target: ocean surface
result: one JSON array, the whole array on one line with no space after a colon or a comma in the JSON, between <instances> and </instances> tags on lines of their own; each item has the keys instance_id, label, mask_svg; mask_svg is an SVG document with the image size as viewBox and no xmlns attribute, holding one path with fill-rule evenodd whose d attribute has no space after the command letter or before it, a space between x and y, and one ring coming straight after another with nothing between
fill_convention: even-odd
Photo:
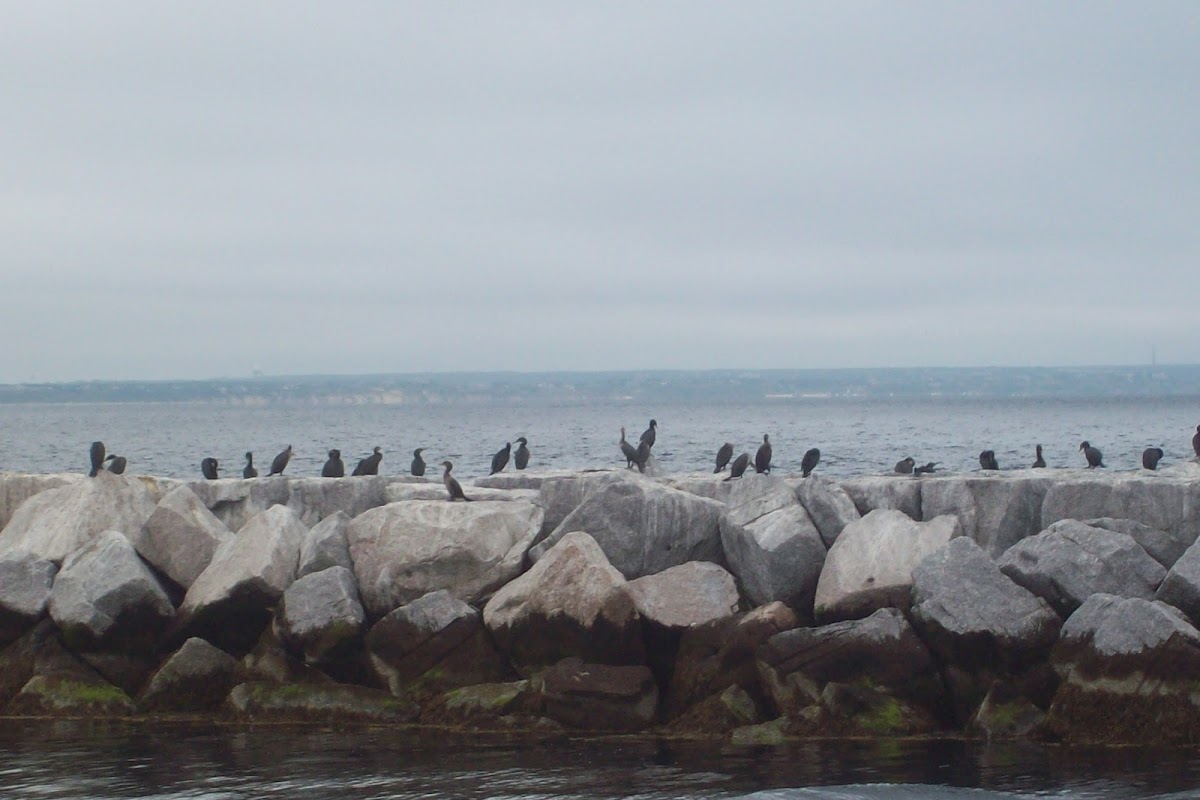
<instances>
[{"instance_id":1,"label":"ocean surface","mask_svg":"<svg viewBox=\"0 0 1200 800\"><path fill-rule=\"evenodd\" d=\"M494 405L282 405L251 407L188 403L0 404L0 470L30 472L87 471L89 443L99 438L114 453L128 457L130 473L199 479L201 458L215 457L224 476L240 476L246 450L252 451L264 476L274 455L292 443L295 451L287 475L318 475L330 448L340 448L348 470L378 444L384 451L381 474L407 474L413 448L424 447L429 465L449 458L462 479L487 474L492 454L521 435L529 439L532 469L582 469L624 465L618 446L621 426L634 444L653 416L659 423L654 455L664 472L712 470L717 449L727 440L752 456L766 433L772 438L774 467L781 472L798 471L804 452L812 446L821 449L820 472L839 477L889 471L905 455L952 472L977 471L979 451L993 449L1003 470L1032 465L1035 444L1042 443L1049 467L1085 467L1079 444L1085 439L1102 450L1108 469L1139 470L1142 450L1153 445L1165 449L1164 466L1192 458L1191 439L1200 420L1200 398L1025 399L943 398L870 400L791 398L738 403L698 401L649 407L634 404Z\"/></svg>"}]
</instances>

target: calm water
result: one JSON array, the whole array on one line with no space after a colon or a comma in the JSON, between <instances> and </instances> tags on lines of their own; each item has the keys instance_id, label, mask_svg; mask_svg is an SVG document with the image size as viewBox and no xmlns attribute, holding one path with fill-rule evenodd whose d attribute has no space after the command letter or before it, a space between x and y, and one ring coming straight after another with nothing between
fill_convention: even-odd
<instances>
[{"instance_id":1,"label":"calm water","mask_svg":"<svg viewBox=\"0 0 1200 800\"><path fill-rule=\"evenodd\" d=\"M878 800L1031 798L1191 798L1200 784L1200 758L1194 750L1067 750L1026 745L984 745L959 742L821 742L778 748L739 749L628 739L593 742L566 740L520 744L439 736L422 738L386 730L318 731L271 727L223 730L165 727L9 722L0 731L0 796L7 798L132 798L228 800L283 798L355 800L366 798L787 798L806 800L869 798Z\"/></svg>"},{"instance_id":2,"label":"calm water","mask_svg":"<svg viewBox=\"0 0 1200 800\"><path fill-rule=\"evenodd\" d=\"M1101 449L1110 469L1138 469L1143 448L1160 445L1167 452L1163 465L1191 458L1191 437L1200 421L1200 398L1163 399L1050 400L940 399L879 401L797 399L729 405L698 402L647 408L625 405L541 407L279 406L254 408L180 404L0 405L0 469L31 472L86 471L88 445L96 438L130 460L130 472L178 477L199 477L199 461L208 455L220 460L223 475L240 475L244 451L253 450L264 475L273 456L291 442L296 452L286 474L317 475L330 447L340 448L348 469L377 444L384 448L383 474L406 473L414 447L424 446L429 464L450 458L463 478L486 474L492 453L521 434L530 440L531 468L589 468L621 464L617 443L622 424L634 443L652 416L660 422L655 457L668 473L710 469L716 449L726 440L753 454L765 432L771 434L776 468L795 472L807 447L821 448L821 471L837 477L889 470L903 456L938 462L951 471L978 470L978 452L993 448L1003 469L1031 465L1035 443L1043 443L1049 466L1084 466L1077 445L1085 438Z\"/></svg>"}]
</instances>

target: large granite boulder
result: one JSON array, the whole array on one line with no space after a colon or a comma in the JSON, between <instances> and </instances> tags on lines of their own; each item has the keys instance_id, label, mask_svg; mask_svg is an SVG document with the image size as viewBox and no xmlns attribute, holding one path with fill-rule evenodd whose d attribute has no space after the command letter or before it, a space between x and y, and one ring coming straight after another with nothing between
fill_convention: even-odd
<instances>
[{"instance_id":1,"label":"large granite boulder","mask_svg":"<svg viewBox=\"0 0 1200 800\"><path fill-rule=\"evenodd\" d=\"M794 487L796 496L806 511L819 532L827 549L832 545L845 527L861 517L854 501L846 490L838 483L828 478L814 474L806 478L797 479L790 482Z\"/></svg>"},{"instance_id":2,"label":"large granite boulder","mask_svg":"<svg viewBox=\"0 0 1200 800\"><path fill-rule=\"evenodd\" d=\"M125 692L107 681L65 648L52 622L47 618L0 652L0 703L5 714L15 716L87 718L96 717L127 717L135 710L132 701Z\"/></svg>"},{"instance_id":3,"label":"large granite boulder","mask_svg":"<svg viewBox=\"0 0 1200 800\"><path fill-rule=\"evenodd\" d=\"M52 562L28 553L15 553L0 557L0 647L16 639L40 620L46 612L54 579L59 568Z\"/></svg>"},{"instance_id":4,"label":"large granite boulder","mask_svg":"<svg viewBox=\"0 0 1200 800\"><path fill-rule=\"evenodd\" d=\"M231 653L242 655L255 643L271 618L271 610L294 580L301 546L308 532L293 510L276 504L252 518L235 537L218 548L211 563L197 578L185 596L173 628L179 641L190 636L198 636Z\"/></svg>"},{"instance_id":5,"label":"large granite boulder","mask_svg":"<svg viewBox=\"0 0 1200 800\"><path fill-rule=\"evenodd\" d=\"M841 485L853 501L860 515L865 516L873 510L898 510L914 520L922 520L922 480L910 476L888 475L886 476L862 476L842 481Z\"/></svg>"},{"instance_id":6,"label":"large granite boulder","mask_svg":"<svg viewBox=\"0 0 1200 800\"><path fill-rule=\"evenodd\" d=\"M1002 572L1018 584L1044 599L1062 616L1069 616L1092 594L1099 592L1152 600L1167 571L1129 536L1086 525L1074 520L1061 522L1041 533L1020 542L1005 552L997 562Z\"/></svg>"},{"instance_id":7,"label":"large granite boulder","mask_svg":"<svg viewBox=\"0 0 1200 800\"><path fill-rule=\"evenodd\" d=\"M1077 470L1065 475L1057 475L1043 500L1042 523L1046 526L1063 519L1119 518L1135 520L1155 529L1179 536L1188 546L1195 541L1200 530L1200 481L1171 475L1143 470L1133 473L1100 473L1096 470Z\"/></svg>"},{"instance_id":8,"label":"large granite boulder","mask_svg":"<svg viewBox=\"0 0 1200 800\"><path fill-rule=\"evenodd\" d=\"M441 480L417 483L398 482L388 485L384 495L388 504L417 500L438 501L448 501L448 494ZM470 501L512 501L537 502L538 492L532 489L498 489L467 486L463 492Z\"/></svg>"},{"instance_id":9,"label":"large granite boulder","mask_svg":"<svg viewBox=\"0 0 1200 800\"><path fill-rule=\"evenodd\" d=\"M1190 546L1169 570L1156 592L1156 599L1182 610L1194 623L1200 622L1200 541Z\"/></svg>"},{"instance_id":10,"label":"large granite boulder","mask_svg":"<svg viewBox=\"0 0 1200 800\"><path fill-rule=\"evenodd\" d=\"M323 519L309 530L301 548L297 570L297 579L336 566L354 570L346 537L346 527L350 520L346 513L340 510Z\"/></svg>"},{"instance_id":11,"label":"large granite boulder","mask_svg":"<svg viewBox=\"0 0 1200 800\"><path fill-rule=\"evenodd\" d=\"M538 680L545 716L572 728L594 731L634 731L646 728L654 721L658 702L657 686L649 669L641 665L620 666L586 663L578 658L567 658L542 673Z\"/></svg>"},{"instance_id":12,"label":"large granite boulder","mask_svg":"<svg viewBox=\"0 0 1200 800\"><path fill-rule=\"evenodd\" d=\"M797 499L794 491L783 478L764 474L757 474L737 480L727 499L728 512L720 518L720 534L726 560L748 599L757 606L776 601L784 602L807 619L811 616L813 597L826 555L825 544L809 516Z\"/></svg>"},{"instance_id":13,"label":"large granite boulder","mask_svg":"<svg viewBox=\"0 0 1200 800\"><path fill-rule=\"evenodd\" d=\"M335 566L297 579L285 590L275 620L280 632L280 639L295 652L302 653L307 663L321 663L339 654L344 654L352 644L360 638L365 625L365 614L359 599L353 573L345 567Z\"/></svg>"},{"instance_id":14,"label":"large granite boulder","mask_svg":"<svg viewBox=\"0 0 1200 800\"><path fill-rule=\"evenodd\" d=\"M42 492L86 480L87 475L76 473L36 474L12 473L0 472L0 532L5 528L18 508L31 497Z\"/></svg>"},{"instance_id":15,"label":"large granite boulder","mask_svg":"<svg viewBox=\"0 0 1200 800\"><path fill-rule=\"evenodd\" d=\"M652 575L629 581L626 588L643 619L647 622L667 628L680 629L703 624L732 615L738 611L739 597L733 576L720 566L709 562L689 562Z\"/></svg>"},{"instance_id":16,"label":"large granite boulder","mask_svg":"<svg viewBox=\"0 0 1200 800\"><path fill-rule=\"evenodd\" d=\"M141 560L125 535L115 531L107 531L97 536L66 558L54 582L48 608L50 616L71 648L77 650L120 649L135 651L149 650L174 613L174 607L159 581Z\"/></svg>"},{"instance_id":17,"label":"large granite boulder","mask_svg":"<svg viewBox=\"0 0 1200 800\"><path fill-rule=\"evenodd\" d=\"M144 712L190 712L211 710L220 706L233 688L243 679L238 661L228 654L199 638L190 638L162 664L150 678L137 698L138 709Z\"/></svg>"},{"instance_id":18,"label":"large granite boulder","mask_svg":"<svg viewBox=\"0 0 1200 800\"><path fill-rule=\"evenodd\" d=\"M909 607L913 580L912 571L925 557L962 533L957 517L943 516L919 524L898 510L875 510L845 528L827 555L817 586L814 607L815 618L820 623L864 617L882 608L892 607L905 610Z\"/></svg>"},{"instance_id":19,"label":"large granite boulder","mask_svg":"<svg viewBox=\"0 0 1200 800\"><path fill-rule=\"evenodd\" d=\"M544 482L548 480L574 477L579 474L572 470L543 470L533 471L528 469L520 471L506 471L487 476L478 477L471 482L474 486L482 488L508 490L540 490Z\"/></svg>"},{"instance_id":20,"label":"large granite boulder","mask_svg":"<svg viewBox=\"0 0 1200 800\"><path fill-rule=\"evenodd\" d=\"M248 682L237 685L230 693L226 702L226 708L239 718L268 722L313 722L325 725L334 722L378 724L392 724L414 722L419 714L419 708L384 691L358 686L334 683L287 685L265 682Z\"/></svg>"},{"instance_id":21,"label":"large granite boulder","mask_svg":"<svg viewBox=\"0 0 1200 800\"><path fill-rule=\"evenodd\" d=\"M735 480L727 480L728 474L727 470L723 473L702 472L673 474L662 479L662 483L668 487L691 493L704 498L725 502L739 481ZM756 474L750 471L750 475Z\"/></svg>"},{"instance_id":22,"label":"large granite boulder","mask_svg":"<svg viewBox=\"0 0 1200 800\"><path fill-rule=\"evenodd\" d=\"M724 511L723 504L663 486L655 481L639 476L604 482L587 495L579 506L569 514L549 536L530 550L530 558L536 562L568 533L582 531L588 533L602 548L610 563L629 579L650 575L689 561L723 562L719 522Z\"/></svg>"},{"instance_id":23,"label":"large granite boulder","mask_svg":"<svg viewBox=\"0 0 1200 800\"><path fill-rule=\"evenodd\" d=\"M1193 533L1168 533L1130 519L1103 518L1081 520L1086 525L1128 535L1136 541L1153 558L1169 570L1178 560L1195 540ZM1048 527L1052 529L1061 523L1056 523Z\"/></svg>"},{"instance_id":24,"label":"large granite boulder","mask_svg":"<svg viewBox=\"0 0 1200 800\"><path fill-rule=\"evenodd\" d=\"M542 510L527 501L454 503L442 500L395 503L371 510L352 520L346 527L346 537L363 602L369 617L375 619L434 590L445 589L466 603L478 602L518 575L530 544L541 527Z\"/></svg>"},{"instance_id":25,"label":"large granite boulder","mask_svg":"<svg viewBox=\"0 0 1200 800\"><path fill-rule=\"evenodd\" d=\"M624 471L604 470L591 471L544 479L540 485L537 503L544 511L543 527L538 537L538 542L555 531L566 517L582 504L583 500L593 491L612 482L623 480L629 477Z\"/></svg>"},{"instance_id":26,"label":"large granite boulder","mask_svg":"<svg viewBox=\"0 0 1200 800\"><path fill-rule=\"evenodd\" d=\"M187 485L180 485L166 493L144 525L128 535L140 556L184 590L188 589L210 562L218 547L233 538L232 534Z\"/></svg>"},{"instance_id":27,"label":"large granite boulder","mask_svg":"<svg viewBox=\"0 0 1200 800\"><path fill-rule=\"evenodd\" d=\"M643 663L645 656L640 616L628 592L625 577L608 562L604 552L589 534L574 531L566 535L527 572L503 587L489 600L483 610L484 622L500 649L522 673L529 674L537 667L556 663L566 657L575 656L599 663L626 664Z\"/></svg>"},{"instance_id":28,"label":"large granite boulder","mask_svg":"<svg viewBox=\"0 0 1200 800\"><path fill-rule=\"evenodd\" d=\"M294 510L306 526L312 526L339 512L352 519L369 510L389 503L388 490L394 485L403 485L422 480L406 476L380 476L360 476L343 479L329 479L317 477L292 478L287 481L288 496L287 505Z\"/></svg>"},{"instance_id":29,"label":"large granite boulder","mask_svg":"<svg viewBox=\"0 0 1200 800\"><path fill-rule=\"evenodd\" d=\"M1010 477L992 473L984 477L954 476L922 480L921 492L922 514L928 519L947 514L958 518L964 535L976 541L990 557L996 558L1016 542L1042 531L1041 506L1052 480L1045 477Z\"/></svg>"},{"instance_id":30,"label":"large granite boulder","mask_svg":"<svg viewBox=\"0 0 1200 800\"><path fill-rule=\"evenodd\" d=\"M0 553L24 551L60 563L70 554L103 532L113 530L132 536L139 531L155 510L155 501L139 480L101 470L97 476L38 493L21 505L0 535Z\"/></svg>"},{"instance_id":31,"label":"large granite boulder","mask_svg":"<svg viewBox=\"0 0 1200 800\"><path fill-rule=\"evenodd\" d=\"M275 505L287 505L290 498L289 483L291 479L280 477L248 479L232 478L188 482L187 486L197 495L205 506L231 531L239 531L254 517Z\"/></svg>"}]
</instances>

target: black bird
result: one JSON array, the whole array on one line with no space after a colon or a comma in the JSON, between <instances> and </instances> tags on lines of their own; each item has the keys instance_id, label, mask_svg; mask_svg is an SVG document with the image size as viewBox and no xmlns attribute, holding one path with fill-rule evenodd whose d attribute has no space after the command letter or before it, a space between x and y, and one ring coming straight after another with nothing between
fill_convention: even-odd
<instances>
[{"instance_id":1,"label":"black bird","mask_svg":"<svg viewBox=\"0 0 1200 800\"><path fill-rule=\"evenodd\" d=\"M511 443L506 441L506 445L494 454L491 461L491 470L489 474L495 474L502 471L508 463L511 450Z\"/></svg>"},{"instance_id":2,"label":"black bird","mask_svg":"<svg viewBox=\"0 0 1200 800\"><path fill-rule=\"evenodd\" d=\"M801 465L802 473L802 477L808 477L818 464L820 460L820 451L816 448L811 448L804 454Z\"/></svg>"},{"instance_id":3,"label":"black bird","mask_svg":"<svg viewBox=\"0 0 1200 800\"><path fill-rule=\"evenodd\" d=\"M104 442L96 441L91 444L90 451L90 455L91 469L89 473L89 477L95 477L102 467L105 460L105 447Z\"/></svg>"},{"instance_id":4,"label":"black bird","mask_svg":"<svg viewBox=\"0 0 1200 800\"><path fill-rule=\"evenodd\" d=\"M907 457L896 463L893 471L899 474L912 474L914 470L915 460L911 457Z\"/></svg>"},{"instance_id":5,"label":"black bird","mask_svg":"<svg viewBox=\"0 0 1200 800\"><path fill-rule=\"evenodd\" d=\"M647 464L651 454L651 445L643 440L639 444L636 450L636 464L640 472L644 473Z\"/></svg>"},{"instance_id":6,"label":"black bird","mask_svg":"<svg viewBox=\"0 0 1200 800\"><path fill-rule=\"evenodd\" d=\"M1144 468L1148 470L1156 470L1159 462L1164 457L1164 451L1160 448L1146 448L1142 455L1142 463Z\"/></svg>"},{"instance_id":7,"label":"black bird","mask_svg":"<svg viewBox=\"0 0 1200 800\"><path fill-rule=\"evenodd\" d=\"M1088 468L1105 467L1102 461L1102 452L1098 449L1090 445L1089 441L1083 441L1080 445L1079 450L1082 451L1088 464Z\"/></svg>"},{"instance_id":8,"label":"black bird","mask_svg":"<svg viewBox=\"0 0 1200 800\"><path fill-rule=\"evenodd\" d=\"M749 465L750 461L750 456L748 452L742 452L732 463L730 467L730 475L723 480L728 481L733 479L742 477Z\"/></svg>"},{"instance_id":9,"label":"black bird","mask_svg":"<svg viewBox=\"0 0 1200 800\"><path fill-rule=\"evenodd\" d=\"M918 475L930 474L936 471L937 462L928 462L924 465L915 467L913 470L914 475Z\"/></svg>"},{"instance_id":10,"label":"black bird","mask_svg":"<svg viewBox=\"0 0 1200 800\"><path fill-rule=\"evenodd\" d=\"M345 473L344 463L341 457L340 449L332 449L328 451L328 458L322 468L321 477L332 478L339 478L344 477Z\"/></svg>"},{"instance_id":11,"label":"black bird","mask_svg":"<svg viewBox=\"0 0 1200 800\"><path fill-rule=\"evenodd\" d=\"M771 468L772 448L770 444L768 435L764 433L763 442L758 449L755 456L755 468L757 473L769 473Z\"/></svg>"},{"instance_id":12,"label":"black bird","mask_svg":"<svg viewBox=\"0 0 1200 800\"><path fill-rule=\"evenodd\" d=\"M627 469L631 468L634 464L638 462L638 456L637 449L632 446L625 438L625 428L621 427L620 448L627 461Z\"/></svg>"},{"instance_id":13,"label":"black bird","mask_svg":"<svg viewBox=\"0 0 1200 800\"><path fill-rule=\"evenodd\" d=\"M441 464L445 469L443 476L443 482L448 492L450 501L459 500L470 501L470 498L466 497L460 484L450 473L453 467L452 463L444 460Z\"/></svg>"},{"instance_id":14,"label":"black bird","mask_svg":"<svg viewBox=\"0 0 1200 800\"><path fill-rule=\"evenodd\" d=\"M652 419L649 422L649 427L640 435L639 443L646 443L648 447L652 448L655 445L657 424L656 420Z\"/></svg>"},{"instance_id":15,"label":"black bird","mask_svg":"<svg viewBox=\"0 0 1200 800\"><path fill-rule=\"evenodd\" d=\"M719 449L716 455L716 466L714 470L714 474L721 472L732 458L733 450L733 444L726 441Z\"/></svg>"},{"instance_id":16,"label":"black bird","mask_svg":"<svg viewBox=\"0 0 1200 800\"><path fill-rule=\"evenodd\" d=\"M214 480L218 479L218 463L217 459L210 457L206 457L201 462L201 469L203 477L209 480Z\"/></svg>"},{"instance_id":17,"label":"black bird","mask_svg":"<svg viewBox=\"0 0 1200 800\"><path fill-rule=\"evenodd\" d=\"M243 470L243 478L247 479L258 478L258 472L253 463L253 453L248 451L245 455L246 459L246 464Z\"/></svg>"},{"instance_id":18,"label":"black bird","mask_svg":"<svg viewBox=\"0 0 1200 800\"><path fill-rule=\"evenodd\" d=\"M1042 447L1039 443L1036 447L1036 459L1032 466L1034 468L1046 468L1046 463L1043 457Z\"/></svg>"},{"instance_id":19,"label":"black bird","mask_svg":"<svg viewBox=\"0 0 1200 800\"><path fill-rule=\"evenodd\" d=\"M277 475L282 475L293 453L293 448L290 444L285 450L281 452L273 459L269 476Z\"/></svg>"},{"instance_id":20,"label":"black bird","mask_svg":"<svg viewBox=\"0 0 1200 800\"><path fill-rule=\"evenodd\" d=\"M517 470L524 470L529 463L530 453L527 447L527 439L524 437L518 437L517 441L520 445L514 455L514 465Z\"/></svg>"},{"instance_id":21,"label":"black bird","mask_svg":"<svg viewBox=\"0 0 1200 800\"><path fill-rule=\"evenodd\" d=\"M382 458L382 451L380 446L375 446L371 455L359 461L352 473L352 476L373 476L377 475Z\"/></svg>"},{"instance_id":22,"label":"black bird","mask_svg":"<svg viewBox=\"0 0 1200 800\"><path fill-rule=\"evenodd\" d=\"M421 456L421 454L424 448L418 448L413 451L413 458L410 469L412 475L420 477L425 475L426 465Z\"/></svg>"},{"instance_id":23,"label":"black bird","mask_svg":"<svg viewBox=\"0 0 1200 800\"><path fill-rule=\"evenodd\" d=\"M986 470L1000 470L994 451L989 449L981 452L979 456L979 461L981 469Z\"/></svg>"},{"instance_id":24,"label":"black bird","mask_svg":"<svg viewBox=\"0 0 1200 800\"><path fill-rule=\"evenodd\" d=\"M110 455L103 459L107 462L111 462L108 467L109 471L115 474L123 474L127 465L127 460L125 457L116 455Z\"/></svg>"},{"instance_id":25,"label":"black bird","mask_svg":"<svg viewBox=\"0 0 1200 800\"><path fill-rule=\"evenodd\" d=\"M1197 459L1200 459L1200 424L1197 427L1197 432L1192 439L1192 445Z\"/></svg>"}]
</instances>

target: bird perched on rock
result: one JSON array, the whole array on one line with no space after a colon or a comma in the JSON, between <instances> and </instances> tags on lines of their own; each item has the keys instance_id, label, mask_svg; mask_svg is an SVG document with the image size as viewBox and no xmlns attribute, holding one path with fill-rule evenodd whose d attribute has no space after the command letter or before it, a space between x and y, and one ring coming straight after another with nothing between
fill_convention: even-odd
<instances>
[{"instance_id":1,"label":"bird perched on rock","mask_svg":"<svg viewBox=\"0 0 1200 800\"><path fill-rule=\"evenodd\" d=\"M124 473L127 465L127 460L125 457L113 454L106 457L104 462L110 462L107 468L111 473L120 475Z\"/></svg>"},{"instance_id":2,"label":"bird perched on rock","mask_svg":"<svg viewBox=\"0 0 1200 800\"><path fill-rule=\"evenodd\" d=\"M376 446L373 450L372 454L360 460L353 471L352 476L373 476L377 475L382 458L382 451L380 446Z\"/></svg>"},{"instance_id":3,"label":"bird perched on rock","mask_svg":"<svg viewBox=\"0 0 1200 800\"><path fill-rule=\"evenodd\" d=\"M210 457L206 457L201 462L201 468L202 474L205 479L212 480L218 479L218 463L217 459Z\"/></svg>"},{"instance_id":4,"label":"bird perched on rock","mask_svg":"<svg viewBox=\"0 0 1200 800\"><path fill-rule=\"evenodd\" d=\"M448 492L450 501L459 500L470 501L470 498L466 497L460 483L450 474L454 464L447 460L440 464L444 467L443 482Z\"/></svg>"},{"instance_id":5,"label":"bird perched on rock","mask_svg":"<svg viewBox=\"0 0 1200 800\"><path fill-rule=\"evenodd\" d=\"M763 442L759 447L756 453L754 462L757 473L769 473L771 468L772 450L769 440L769 435L763 434Z\"/></svg>"},{"instance_id":6,"label":"bird perched on rock","mask_svg":"<svg viewBox=\"0 0 1200 800\"><path fill-rule=\"evenodd\" d=\"M246 464L243 470L243 479L250 479L258 477L258 472L254 466L253 461L253 452L245 452Z\"/></svg>"},{"instance_id":7,"label":"bird perched on rock","mask_svg":"<svg viewBox=\"0 0 1200 800\"><path fill-rule=\"evenodd\" d=\"M1145 469L1150 470L1156 470L1159 462L1164 457L1164 452L1162 448L1146 448L1142 455L1142 464Z\"/></svg>"},{"instance_id":8,"label":"bird perched on rock","mask_svg":"<svg viewBox=\"0 0 1200 800\"><path fill-rule=\"evenodd\" d=\"M894 468L894 472L900 474L912 474L914 470L915 459L911 457L907 457L897 462Z\"/></svg>"},{"instance_id":9,"label":"bird perched on rock","mask_svg":"<svg viewBox=\"0 0 1200 800\"><path fill-rule=\"evenodd\" d=\"M1102 452L1097 448L1091 446L1089 442L1085 440L1080 444L1079 449L1084 454L1089 469L1099 467L1105 467L1102 461Z\"/></svg>"},{"instance_id":10,"label":"bird perched on rock","mask_svg":"<svg viewBox=\"0 0 1200 800\"><path fill-rule=\"evenodd\" d=\"M413 451L413 459L410 468L411 475L420 477L425 475L426 465L422 458L421 454L425 448L418 448Z\"/></svg>"},{"instance_id":11,"label":"bird perched on rock","mask_svg":"<svg viewBox=\"0 0 1200 800\"><path fill-rule=\"evenodd\" d=\"M634 464L638 463L638 456L637 449L632 446L626 439L625 430L623 426L620 430L621 434L620 439L620 449L627 462L627 469L631 468Z\"/></svg>"},{"instance_id":12,"label":"bird perched on rock","mask_svg":"<svg viewBox=\"0 0 1200 800\"><path fill-rule=\"evenodd\" d=\"M730 467L730 475L723 480L728 481L735 478L739 478L743 476L750 463L750 456L748 452L742 452L732 463Z\"/></svg>"},{"instance_id":13,"label":"bird perched on rock","mask_svg":"<svg viewBox=\"0 0 1200 800\"><path fill-rule=\"evenodd\" d=\"M91 444L89 453L91 468L89 473L89 477L95 477L103 466L105 459L105 446L103 442L96 441Z\"/></svg>"},{"instance_id":14,"label":"bird perched on rock","mask_svg":"<svg viewBox=\"0 0 1200 800\"><path fill-rule=\"evenodd\" d=\"M1042 445L1038 444L1036 446L1036 458L1031 468L1046 468L1046 463L1043 457Z\"/></svg>"},{"instance_id":15,"label":"bird perched on rock","mask_svg":"<svg viewBox=\"0 0 1200 800\"><path fill-rule=\"evenodd\" d=\"M928 462L922 466L918 466L913 469L913 474L918 476L926 474L935 473L938 462Z\"/></svg>"},{"instance_id":16,"label":"bird perched on rock","mask_svg":"<svg viewBox=\"0 0 1200 800\"><path fill-rule=\"evenodd\" d=\"M273 459L269 476L277 475L281 475L286 468L293 453L293 448L290 444L285 450L281 452Z\"/></svg>"},{"instance_id":17,"label":"bird perched on rock","mask_svg":"<svg viewBox=\"0 0 1200 800\"><path fill-rule=\"evenodd\" d=\"M506 442L506 445L494 454L491 461L491 470L489 474L495 474L501 472L506 466L509 460L511 449L511 442Z\"/></svg>"},{"instance_id":18,"label":"bird perched on rock","mask_svg":"<svg viewBox=\"0 0 1200 800\"><path fill-rule=\"evenodd\" d=\"M801 465L802 477L808 477L818 464L820 460L820 450L816 448L811 448L804 454Z\"/></svg>"},{"instance_id":19,"label":"bird perched on rock","mask_svg":"<svg viewBox=\"0 0 1200 800\"><path fill-rule=\"evenodd\" d=\"M344 477L345 473L344 463L339 449L332 449L328 451L328 457L322 468L321 476L327 478L339 478Z\"/></svg>"},{"instance_id":20,"label":"bird perched on rock","mask_svg":"<svg viewBox=\"0 0 1200 800\"><path fill-rule=\"evenodd\" d=\"M522 436L515 440L520 443L518 448L513 455L514 466L518 470L524 470L528 465L530 456L530 452L527 446L528 442L526 438Z\"/></svg>"},{"instance_id":21,"label":"bird perched on rock","mask_svg":"<svg viewBox=\"0 0 1200 800\"><path fill-rule=\"evenodd\" d=\"M979 461L981 469L986 470L1000 470L994 451L989 449L981 452L979 456Z\"/></svg>"},{"instance_id":22,"label":"bird perched on rock","mask_svg":"<svg viewBox=\"0 0 1200 800\"><path fill-rule=\"evenodd\" d=\"M1200 460L1200 424L1197 427L1197 432L1192 439L1192 445L1197 459Z\"/></svg>"},{"instance_id":23,"label":"bird perched on rock","mask_svg":"<svg viewBox=\"0 0 1200 800\"><path fill-rule=\"evenodd\" d=\"M716 456L716 466L713 474L720 473L731 460L734 448L732 443L726 442L718 450Z\"/></svg>"},{"instance_id":24,"label":"bird perched on rock","mask_svg":"<svg viewBox=\"0 0 1200 800\"><path fill-rule=\"evenodd\" d=\"M636 458L635 463L641 473L644 473L651 455L651 445L643 440L639 444L636 450Z\"/></svg>"},{"instance_id":25,"label":"bird perched on rock","mask_svg":"<svg viewBox=\"0 0 1200 800\"><path fill-rule=\"evenodd\" d=\"M656 439L656 435L657 423L655 419L650 419L648 428L640 435L639 443L645 443L650 449L654 446Z\"/></svg>"}]
</instances>

